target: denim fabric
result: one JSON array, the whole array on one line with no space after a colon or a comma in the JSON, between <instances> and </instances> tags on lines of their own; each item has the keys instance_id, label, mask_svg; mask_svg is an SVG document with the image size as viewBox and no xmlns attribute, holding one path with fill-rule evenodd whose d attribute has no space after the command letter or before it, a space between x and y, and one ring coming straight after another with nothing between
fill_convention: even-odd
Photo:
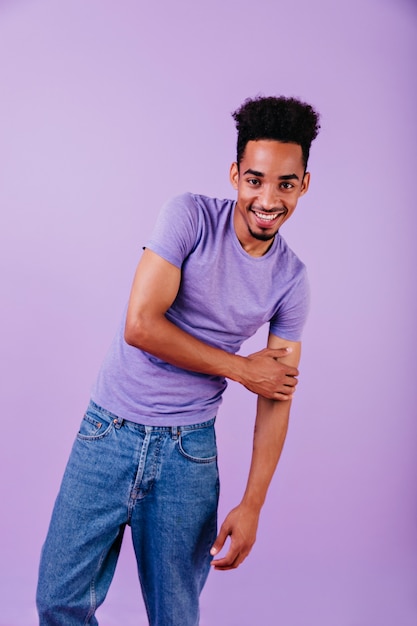
<instances>
[{"instance_id":1,"label":"denim fabric","mask_svg":"<svg viewBox=\"0 0 417 626\"><path fill-rule=\"evenodd\" d=\"M97 626L95 611L104 600L113 576L126 524L130 525L143 595L151 626L197 626L199 622L199 597L210 568L210 548L215 539L218 496L219 488L214 420L193 426L173 427L159 427L145 426L121 419L91 402L81 424L55 505L47 538L42 551L37 596L40 626Z\"/></svg>"}]
</instances>

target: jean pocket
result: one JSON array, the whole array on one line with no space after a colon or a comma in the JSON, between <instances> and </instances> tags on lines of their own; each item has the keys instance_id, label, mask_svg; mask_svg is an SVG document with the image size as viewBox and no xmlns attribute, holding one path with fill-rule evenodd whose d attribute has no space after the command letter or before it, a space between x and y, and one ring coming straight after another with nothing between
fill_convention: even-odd
<instances>
[{"instance_id":1,"label":"jean pocket","mask_svg":"<svg viewBox=\"0 0 417 626\"><path fill-rule=\"evenodd\" d=\"M179 452L186 458L197 463L211 463L216 461L217 457L217 447L214 426L209 426L181 432L178 442Z\"/></svg>"},{"instance_id":2,"label":"jean pocket","mask_svg":"<svg viewBox=\"0 0 417 626\"><path fill-rule=\"evenodd\" d=\"M87 410L82 420L76 437L80 440L99 440L108 435L114 428L113 421L108 417L94 414Z\"/></svg>"}]
</instances>

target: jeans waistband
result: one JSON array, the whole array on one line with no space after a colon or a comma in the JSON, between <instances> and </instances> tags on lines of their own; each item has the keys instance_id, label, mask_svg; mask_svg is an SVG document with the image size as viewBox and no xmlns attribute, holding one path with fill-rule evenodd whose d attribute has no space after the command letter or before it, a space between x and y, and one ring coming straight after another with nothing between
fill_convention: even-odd
<instances>
[{"instance_id":1,"label":"jeans waistband","mask_svg":"<svg viewBox=\"0 0 417 626\"><path fill-rule=\"evenodd\" d=\"M90 400L87 410L91 408L95 412L107 417L116 423L119 428L125 423L130 427L144 433L155 432L169 432L174 438L179 436L183 432L214 426L216 417L210 419L203 422L191 425L184 425L162 426L154 425L150 426L127 420L117 415L98 405L92 400Z\"/></svg>"}]
</instances>

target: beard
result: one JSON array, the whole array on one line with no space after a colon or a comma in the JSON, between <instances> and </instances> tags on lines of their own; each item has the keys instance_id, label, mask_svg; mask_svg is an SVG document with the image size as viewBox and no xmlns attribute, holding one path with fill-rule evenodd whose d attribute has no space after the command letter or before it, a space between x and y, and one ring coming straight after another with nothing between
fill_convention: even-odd
<instances>
[{"instance_id":1,"label":"beard","mask_svg":"<svg viewBox=\"0 0 417 626\"><path fill-rule=\"evenodd\" d=\"M254 232L249 226L248 228L249 232L251 236L255 239L262 241L269 241L273 240L278 231L271 233L266 233L259 232L261 233Z\"/></svg>"}]
</instances>

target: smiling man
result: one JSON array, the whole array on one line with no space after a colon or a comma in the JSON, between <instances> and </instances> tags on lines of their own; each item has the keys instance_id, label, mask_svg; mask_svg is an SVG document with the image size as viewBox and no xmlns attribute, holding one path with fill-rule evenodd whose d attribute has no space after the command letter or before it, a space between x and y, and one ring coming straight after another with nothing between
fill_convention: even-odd
<instances>
[{"instance_id":1,"label":"smiling man","mask_svg":"<svg viewBox=\"0 0 417 626\"><path fill-rule=\"evenodd\" d=\"M248 142L241 161L233 163L231 169L231 181L238 194L238 199L234 216L234 227L239 240L246 251L255 256L261 256L267 251L280 227L294 212L299 197L308 190L310 174L304 170L302 150L300 145L292 143L285 143L272 140L253 140Z\"/></svg>"},{"instance_id":2,"label":"smiling man","mask_svg":"<svg viewBox=\"0 0 417 626\"><path fill-rule=\"evenodd\" d=\"M187 193L166 203L138 265L126 314L100 371L70 457L55 507L41 560L37 599L41 626L97 626L96 609L103 602L112 579L126 525L130 525L143 595L151 626L196 626L199 622L199 597L211 565L220 571L235 568L247 557L255 541L259 516L285 440L292 396L297 382L301 334L307 313L308 291L305 267L280 236L279 228L293 214L299 198L308 190L310 176L306 169L311 143L319 131L318 116L312 107L292 98L249 99L234 115L238 131L237 160L231 165L230 179L237 192L236 202ZM216 536L219 483L214 422L228 379L237 381L258 396L252 459L246 488L240 503L229 513ZM268 346L263 350L245 357L237 354L243 342L265 323L269 324ZM219 554L229 536L231 541L223 556Z\"/></svg>"}]
</instances>

